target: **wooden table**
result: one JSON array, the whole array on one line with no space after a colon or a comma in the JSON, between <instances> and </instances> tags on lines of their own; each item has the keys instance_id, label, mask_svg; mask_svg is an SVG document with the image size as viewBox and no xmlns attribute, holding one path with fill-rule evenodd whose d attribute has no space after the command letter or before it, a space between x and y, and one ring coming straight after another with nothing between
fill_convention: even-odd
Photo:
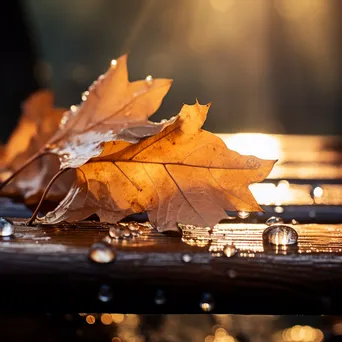
<instances>
[{"instance_id":1,"label":"wooden table","mask_svg":"<svg viewBox=\"0 0 342 342\"><path fill-rule=\"evenodd\" d=\"M328 225L295 225L299 238L298 245L282 249L262 244L262 231L267 227L263 224L222 224L214 231L209 241L207 230L197 230L193 237L189 231L183 236L167 236L154 232L135 238L113 242L118 254L115 261L108 264L97 264L89 259L89 247L94 243L103 239L108 233L108 226L95 222L88 222L72 226L68 225L31 227L24 226L23 220L15 220L17 234L12 238L1 238L0 243L0 282L1 286L0 307L2 311L43 311L166 313L203 313L200 303L208 303L212 312L248 314L341 314L342 302L342 224ZM235 256L227 257L221 252L224 246L232 241L238 250ZM99 299L100 288L109 292L111 299L105 303Z\"/></svg>"}]
</instances>

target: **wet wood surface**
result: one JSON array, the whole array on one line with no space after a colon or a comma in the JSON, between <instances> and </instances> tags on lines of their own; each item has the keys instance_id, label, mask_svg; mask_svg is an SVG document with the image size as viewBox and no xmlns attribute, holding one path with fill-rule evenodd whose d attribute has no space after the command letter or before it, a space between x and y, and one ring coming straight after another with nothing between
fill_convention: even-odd
<instances>
[{"instance_id":1,"label":"wet wood surface","mask_svg":"<svg viewBox=\"0 0 342 342\"><path fill-rule=\"evenodd\" d=\"M273 247L262 242L262 233L266 224L221 224L211 234L206 230L183 230L183 237L163 235L153 231L147 231L140 236L124 240L113 240L112 245L116 251L116 259L108 264L94 263L89 257L89 249L92 244L103 240L108 234L108 226L90 221L75 225L44 226L28 227L23 224L23 220L15 219L16 233L12 238L0 238L0 284L1 288L0 307L2 311L44 311L163 313L203 313L203 309L209 308L212 312L250 314L341 314L342 302L342 224L312 224L291 226L299 233L298 245L285 248ZM233 242L238 252L229 258L223 252L224 247Z\"/></svg>"}]
</instances>

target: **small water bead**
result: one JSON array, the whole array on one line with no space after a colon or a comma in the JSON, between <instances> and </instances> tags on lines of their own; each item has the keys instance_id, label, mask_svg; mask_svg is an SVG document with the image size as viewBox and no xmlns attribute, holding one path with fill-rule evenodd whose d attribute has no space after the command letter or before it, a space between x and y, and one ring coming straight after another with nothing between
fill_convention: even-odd
<instances>
[{"instance_id":1,"label":"small water bead","mask_svg":"<svg viewBox=\"0 0 342 342\"><path fill-rule=\"evenodd\" d=\"M148 86L152 86L153 82L153 77L150 75L148 75L145 79L146 82Z\"/></svg>"},{"instance_id":2,"label":"small water bead","mask_svg":"<svg viewBox=\"0 0 342 342\"><path fill-rule=\"evenodd\" d=\"M165 304L166 300L166 298L164 292L164 291L159 289L158 291L157 289L156 295L154 300L156 305L161 305Z\"/></svg>"},{"instance_id":3,"label":"small water bead","mask_svg":"<svg viewBox=\"0 0 342 342\"><path fill-rule=\"evenodd\" d=\"M15 229L12 221L4 219L5 218L0 218L0 236L5 237L7 237L12 235L15 233Z\"/></svg>"},{"instance_id":4,"label":"small water bead","mask_svg":"<svg viewBox=\"0 0 342 342\"><path fill-rule=\"evenodd\" d=\"M182 257L182 261L185 263L190 263L192 260L192 255L187 253L185 254L183 254Z\"/></svg>"},{"instance_id":5,"label":"small water bead","mask_svg":"<svg viewBox=\"0 0 342 342\"><path fill-rule=\"evenodd\" d=\"M115 225L115 226L109 228L109 234L111 238L116 239L126 239L131 237L132 235L130 230L124 226L119 225Z\"/></svg>"},{"instance_id":6,"label":"small water bead","mask_svg":"<svg viewBox=\"0 0 342 342\"><path fill-rule=\"evenodd\" d=\"M122 231L122 234L123 238L130 238L131 236L131 232L128 228L124 228Z\"/></svg>"},{"instance_id":7,"label":"small water bead","mask_svg":"<svg viewBox=\"0 0 342 342\"><path fill-rule=\"evenodd\" d=\"M284 212L284 208L281 206L276 206L275 208L274 206L274 211L279 214L283 213Z\"/></svg>"},{"instance_id":8,"label":"small water bead","mask_svg":"<svg viewBox=\"0 0 342 342\"><path fill-rule=\"evenodd\" d=\"M115 68L117 65L117 60L113 59L112 61L111 59L110 66Z\"/></svg>"},{"instance_id":9,"label":"small water bead","mask_svg":"<svg viewBox=\"0 0 342 342\"><path fill-rule=\"evenodd\" d=\"M114 247L107 243L103 242L97 242L92 245L89 252L89 258L93 261L97 263L109 263L114 261L116 257L116 251Z\"/></svg>"},{"instance_id":10,"label":"small water bead","mask_svg":"<svg viewBox=\"0 0 342 342\"><path fill-rule=\"evenodd\" d=\"M237 252L237 250L235 246L233 245L226 245L223 250L223 251L226 256L226 257L230 257L234 256Z\"/></svg>"},{"instance_id":11,"label":"small water bead","mask_svg":"<svg viewBox=\"0 0 342 342\"><path fill-rule=\"evenodd\" d=\"M103 242L110 244L112 243L112 241L111 237L107 235L107 237L106 235L103 239Z\"/></svg>"},{"instance_id":12,"label":"small water bead","mask_svg":"<svg viewBox=\"0 0 342 342\"><path fill-rule=\"evenodd\" d=\"M205 312L211 312L214 308L214 301L210 293L204 293L201 298L200 303L200 308Z\"/></svg>"},{"instance_id":13,"label":"small water bead","mask_svg":"<svg viewBox=\"0 0 342 342\"><path fill-rule=\"evenodd\" d=\"M292 228L288 226L284 225L273 225L269 227L263 232L263 240L268 243L275 245L284 245L282 246L296 244L298 240L298 235L296 231Z\"/></svg>"},{"instance_id":14,"label":"small water bead","mask_svg":"<svg viewBox=\"0 0 342 342\"><path fill-rule=\"evenodd\" d=\"M273 216L269 218L268 218L266 222L266 225L270 226L276 224L280 224L284 223L283 219L279 217Z\"/></svg>"},{"instance_id":15,"label":"small water bead","mask_svg":"<svg viewBox=\"0 0 342 342\"><path fill-rule=\"evenodd\" d=\"M296 225L300 223L296 220L294 219L293 219L291 221L292 225Z\"/></svg>"},{"instance_id":16,"label":"small water bead","mask_svg":"<svg viewBox=\"0 0 342 342\"><path fill-rule=\"evenodd\" d=\"M98 295L98 299L102 302L109 302L112 298L112 291L110 287L111 286L106 285L102 285L100 288Z\"/></svg>"},{"instance_id":17,"label":"small water bead","mask_svg":"<svg viewBox=\"0 0 342 342\"><path fill-rule=\"evenodd\" d=\"M323 189L319 186L315 187L312 191L312 194L314 198L318 198L322 197L323 193Z\"/></svg>"},{"instance_id":18,"label":"small water bead","mask_svg":"<svg viewBox=\"0 0 342 342\"><path fill-rule=\"evenodd\" d=\"M239 210L238 215L241 219L245 219L249 217L250 215L250 213L245 211L240 211Z\"/></svg>"},{"instance_id":19,"label":"small water bead","mask_svg":"<svg viewBox=\"0 0 342 342\"><path fill-rule=\"evenodd\" d=\"M81 96L82 100L82 101L86 101L89 94L89 91L84 91Z\"/></svg>"}]
</instances>

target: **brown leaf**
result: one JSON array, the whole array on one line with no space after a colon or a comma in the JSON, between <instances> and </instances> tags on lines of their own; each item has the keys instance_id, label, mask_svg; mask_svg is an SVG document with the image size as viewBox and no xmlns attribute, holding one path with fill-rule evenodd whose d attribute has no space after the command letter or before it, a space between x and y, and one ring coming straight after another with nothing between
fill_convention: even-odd
<instances>
[{"instance_id":1,"label":"brown leaf","mask_svg":"<svg viewBox=\"0 0 342 342\"><path fill-rule=\"evenodd\" d=\"M76 221L84 219L94 213L98 215L101 221L116 222L128 215L145 211L147 212L151 223L161 231L177 230L177 224L180 223L211 227L227 216L225 210L234 210L257 211L261 210L248 188L249 184L261 181L269 174L275 162L271 160L264 160L251 156L242 156L226 147L223 141L213 134L201 129L206 117L209 105L196 104L191 106L185 105L174 121L161 132L132 145L122 142L107 143L102 155L91 160L77 170L77 179L66 197L55 210L47 214L42 220L47 223L56 223L62 221Z\"/></svg>"},{"instance_id":2,"label":"brown leaf","mask_svg":"<svg viewBox=\"0 0 342 342\"><path fill-rule=\"evenodd\" d=\"M30 96L24 103L22 109L22 114L18 124L5 147L4 158L4 162L8 168L15 170L23 160L27 159L40 150L56 131L65 109L54 107L54 96L49 90L40 90Z\"/></svg>"},{"instance_id":3,"label":"brown leaf","mask_svg":"<svg viewBox=\"0 0 342 342\"><path fill-rule=\"evenodd\" d=\"M11 136L5 148L4 155L4 167L7 172L2 173L7 177L14 172L24 164L32 157L38 154L41 149L53 135L58 128L65 109L54 107L54 96L49 90L40 90L29 97L23 104L23 111L20 119L18 125ZM31 201L35 198L37 200L53 175L59 170L59 161L53 156L45 156L35 161L30 165L2 191L2 195L25 199ZM63 198L67 192L74 179L67 180L64 176L64 184L57 181L49 195L50 197ZM58 197L56 192L60 192Z\"/></svg>"},{"instance_id":4,"label":"brown leaf","mask_svg":"<svg viewBox=\"0 0 342 342\"><path fill-rule=\"evenodd\" d=\"M121 139L134 143L143 137L150 136L160 131L165 127L163 123L158 124L147 121L149 117L158 109L164 97L170 88L172 81L168 79L160 79L129 82L127 68L127 54L111 64L109 70L90 86L89 90L82 97L84 101L79 107L73 106L65 115L62 120L62 126L49 142L45 149L58 155L61 163L61 168L76 168L84 164L90 159L101 154L105 142Z\"/></svg>"}]
</instances>

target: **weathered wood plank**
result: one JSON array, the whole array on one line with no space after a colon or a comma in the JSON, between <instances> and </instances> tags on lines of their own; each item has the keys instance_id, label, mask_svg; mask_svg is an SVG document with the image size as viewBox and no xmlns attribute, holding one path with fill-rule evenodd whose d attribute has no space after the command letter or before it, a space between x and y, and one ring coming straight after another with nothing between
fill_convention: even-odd
<instances>
[{"instance_id":1,"label":"weathered wood plank","mask_svg":"<svg viewBox=\"0 0 342 342\"><path fill-rule=\"evenodd\" d=\"M107 235L108 227L94 222L89 222L72 226L57 226L25 227L18 221L15 238L0 240L0 278L1 290L0 305L1 310L92 311L150 313L157 312L180 313L201 312L200 302L202 295L209 292L213 299L215 312L274 314L341 314L342 299L342 225L299 225L295 227L299 234L299 245L285 250L271 248L263 245L261 237L265 225L227 224L214 231L211 241L206 241L204 232L198 232L204 239L188 238L172 237L155 233L116 243L117 256L114 262L106 265L93 263L88 257L89 248L92 243L100 241ZM234 257L216 256L228 241L233 241L239 252ZM110 286L113 298L105 303L99 300L98 294L103 284ZM158 305L155 298L158 293L165 295L165 303ZM190 255L190 262L184 262L184 255ZM207 245L201 248L195 245Z\"/></svg>"}]
</instances>

